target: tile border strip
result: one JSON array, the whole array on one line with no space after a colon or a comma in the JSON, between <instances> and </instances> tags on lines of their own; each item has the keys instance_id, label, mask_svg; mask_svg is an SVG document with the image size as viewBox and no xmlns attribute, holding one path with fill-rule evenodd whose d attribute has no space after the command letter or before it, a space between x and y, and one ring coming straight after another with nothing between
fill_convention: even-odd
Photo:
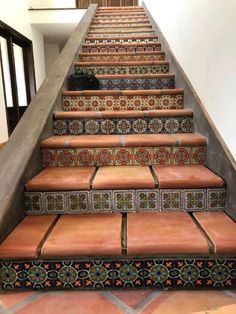
<instances>
[{"instance_id":1,"label":"tile border strip","mask_svg":"<svg viewBox=\"0 0 236 314\"><path fill-rule=\"evenodd\" d=\"M104 190L70 191L42 192L25 192L25 197L26 213L29 215L56 214L70 214L95 213L121 213L132 212L181 211L188 212L195 211L210 211L225 210L226 191L225 188L214 189L152 189L130 190Z\"/></svg>"},{"instance_id":2,"label":"tile border strip","mask_svg":"<svg viewBox=\"0 0 236 314\"><path fill-rule=\"evenodd\" d=\"M51 289L55 290L66 289L84 290L88 289L93 290L118 289L142 289L146 288L165 289L199 289L203 288L212 289L231 289L236 288L236 257L219 258L202 257L200 258L187 257L179 258L171 258L159 257L157 258L136 258L96 259L42 260L8 261L2 261L0 264L0 281L3 290L45 290Z\"/></svg>"}]
</instances>

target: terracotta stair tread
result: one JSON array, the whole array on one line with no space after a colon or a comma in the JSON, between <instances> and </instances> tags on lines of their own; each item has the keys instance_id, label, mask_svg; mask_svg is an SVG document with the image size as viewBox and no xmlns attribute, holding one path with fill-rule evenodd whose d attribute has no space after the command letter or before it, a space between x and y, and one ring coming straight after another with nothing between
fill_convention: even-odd
<instances>
[{"instance_id":1,"label":"terracotta stair tread","mask_svg":"<svg viewBox=\"0 0 236 314\"><path fill-rule=\"evenodd\" d=\"M42 141L40 146L43 148L62 148L97 147L118 147L153 146L196 146L194 145L205 146L206 144L206 139L202 136L198 134L192 133L188 133L186 134L141 134L119 135L83 135L75 136L71 135L53 136L49 138Z\"/></svg>"},{"instance_id":2,"label":"terracotta stair tread","mask_svg":"<svg viewBox=\"0 0 236 314\"><path fill-rule=\"evenodd\" d=\"M194 112L190 109L165 109L161 110L143 110L145 111L139 110L114 111L69 111L71 112L59 111L54 113L54 118L57 119L71 119L94 118L131 118L154 117L177 117L181 116L192 117L193 113Z\"/></svg>"},{"instance_id":3,"label":"terracotta stair tread","mask_svg":"<svg viewBox=\"0 0 236 314\"><path fill-rule=\"evenodd\" d=\"M236 241L235 243L236 235L236 224L228 215L223 212L207 212L197 213L197 212L193 214L197 220L208 236L212 242L214 247L214 250L216 254L224 255L228 255L235 256L236 252Z\"/></svg>"},{"instance_id":4,"label":"terracotta stair tread","mask_svg":"<svg viewBox=\"0 0 236 314\"><path fill-rule=\"evenodd\" d=\"M19 224L8 236L0 245L0 258L2 259L13 258L11 259L20 258L37 258L40 245L43 240L45 235L56 220L56 216L51 215L39 216L28 216L23 219Z\"/></svg>"},{"instance_id":5,"label":"terracotta stair tread","mask_svg":"<svg viewBox=\"0 0 236 314\"><path fill-rule=\"evenodd\" d=\"M174 89L169 89L161 90L163 89L150 90L152 89L146 90L93 90L73 91L64 91L62 96L107 96L105 95L112 96L139 96L143 95L147 96L154 95L170 95L183 94L185 90L176 88Z\"/></svg>"},{"instance_id":6,"label":"terracotta stair tread","mask_svg":"<svg viewBox=\"0 0 236 314\"><path fill-rule=\"evenodd\" d=\"M146 52L141 51L137 52L118 52L110 53L112 52L106 53L106 55L111 56L127 56L132 55L130 56L137 55L165 55L165 52L161 51L150 51ZM100 56L104 54L102 52L98 53L92 52L94 53L86 53L82 52L78 55L81 56Z\"/></svg>"},{"instance_id":7,"label":"terracotta stair tread","mask_svg":"<svg viewBox=\"0 0 236 314\"><path fill-rule=\"evenodd\" d=\"M143 40L148 39L158 39L158 36L154 34L152 35L148 35L144 36L146 37L137 35L135 36L131 36L127 35L127 36L121 38L120 36L113 36L108 38L94 37L96 36L92 37L89 36L85 38L85 42L87 40L120 40L124 39L122 40L135 39L139 39Z\"/></svg>"},{"instance_id":8,"label":"terracotta stair tread","mask_svg":"<svg viewBox=\"0 0 236 314\"><path fill-rule=\"evenodd\" d=\"M82 46L83 48L90 47L104 47L108 46L109 47L115 46L119 47L128 46L126 47L133 46L133 47L140 46L161 46L161 43L157 42L125 42L123 43L95 43L83 44Z\"/></svg>"},{"instance_id":9,"label":"terracotta stair tread","mask_svg":"<svg viewBox=\"0 0 236 314\"><path fill-rule=\"evenodd\" d=\"M69 256L85 256L120 255L122 254L121 243L121 238L122 216L118 214L82 214L84 215L72 216L61 216L59 220L43 246L41 253L42 257Z\"/></svg>"},{"instance_id":10,"label":"terracotta stair tread","mask_svg":"<svg viewBox=\"0 0 236 314\"><path fill-rule=\"evenodd\" d=\"M203 188L219 188L224 186L224 181L210 170L202 165L189 165L191 166L183 165L178 165L168 166L165 165L161 166L153 166L153 169L157 177L159 185L159 188L167 189L182 188L192 189Z\"/></svg>"},{"instance_id":11,"label":"terracotta stair tread","mask_svg":"<svg viewBox=\"0 0 236 314\"><path fill-rule=\"evenodd\" d=\"M92 185L93 190L94 189L150 189L155 187L155 181L150 171L149 167L131 166L110 166L106 167L99 167L99 168L94 178Z\"/></svg>"},{"instance_id":12,"label":"terracotta stair tread","mask_svg":"<svg viewBox=\"0 0 236 314\"><path fill-rule=\"evenodd\" d=\"M88 67L95 66L107 66L105 67L114 66L144 66L163 65L169 65L169 62L167 61L128 61L122 61L120 62L108 62L110 63L104 62L76 62L73 64L77 67L90 66Z\"/></svg>"},{"instance_id":13,"label":"terracotta stair tread","mask_svg":"<svg viewBox=\"0 0 236 314\"><path fill-rule=\"evenodd\" d=\"M192 254L203 255L209 253L209 248L206 240L198 229L190 216L186 213L173 212L171 213L133 213L127 215L127 255L149 255L153 254L164 255L187 255Z\"/></svg>"},{"instance_id":14,"label":"terracotta stair tread","mask_svg":"<svg viewBox=\"0 0 236 314\"><path fill-rule=\"evenodd\" d=\"M27 191L50 191L54 190L58 191L65 190L81 190L90 188L91 181L95 172L95 167L50 167L52 168L47 168L43 170L26 184Z\"/></svg>"}]
</instances>

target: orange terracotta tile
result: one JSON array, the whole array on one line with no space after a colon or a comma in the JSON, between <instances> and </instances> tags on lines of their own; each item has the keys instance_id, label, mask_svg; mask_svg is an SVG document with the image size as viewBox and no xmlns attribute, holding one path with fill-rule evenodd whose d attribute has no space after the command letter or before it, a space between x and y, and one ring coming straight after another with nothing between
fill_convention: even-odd
<instances>
[{"instance_id":1,"label":"orange terracotta tile","mask_svg":"<svg viewBox=\"0 0 236 314\"><path fill-rule=\"evenodd\" d=\"M112 303L105 297L99 292L91 292L67 292L59 293L44 295L29 305L20 310L15 313L17 314L107 314L125 314L117 306Z\"/></svg>"},{"instance_id":2,"label":"orange terracotta tile","mask_svg":"<svg viewBox=\"0 0 236 314\"><path fill-rule=\"evenodd\" d=\"M210 309L214 309L221 306L233 305L236 301L232 298L226 295L222 292L214 291L179 291L175 292L164 292L161 295L162 300L159 300L159 296L151 303L146 306L141 312L141 314L192 314L195 312L201 311L205 314L211 313Z\"/></svg>"},{"instance_id":3,"label":"orange terracotta tile","mask_svg":"<svg viewBox=\"0 0 236 314\"><path fill-rule=\"evenodd\" d=\"M235 314L236 312L236 304L231 305L225 306L214 308L216 307L209 309L198 312L191 313L194 314L204 314L208 313L213 314Z\"/></svg>"},{"instance_id":4,"label":"orange terracotta tile","mask_svg":"<svg viewBox=\"0 0 236 314\"><path fill-rule=\"evenodd\" d=\"M44 257L67 256L86 256L95 255L99 256L104 255L121 255L121 232L122 216L118 214L82 214L78 215L61 216L58 222L43 246L41 255Z\"/></svg>"},{"instance_id":5,"label":"orange terracotta tile","mask_svg":"<svg viewBox=\"0 0 236 314\"><path fill-rule=\"evenodd\" d=\"M178 140L180 146L202 146L206 145L206 138L201 135L200 135L196 133L181 133L183 134L178 134L174 135Z\"/></svg>"},{"instance_id":6,"label":"orange terracotta tile","mask_svg":"<svg viewBox=\"0 0 236 314\"><path fill-rule=\"evenodd\" d=\"M168 213L160 212L158 213L136 213L128 214L127 219L127 248L128 254L138 255L159 254L173 255L176 254L205 254L209 253L208 244L196 226L192 219L187 213L173 212Z\"/></svg>"},{"instance_id":7,"label":"orange terracotta tile","mask_svg":"<svg viewBox=\"0 0 236 314\"><path fill-rule=\"evenodd\" d=\"M195 188L222 187L224 183L222 179L207 168L201 165L196 165L184 166L180 165L168 166L162 165L164 166L153 166L153 169L158 179L160 189L161 188Z\"/></svg>"},{"instance_id":8,"label":"orange terracotta tile","mask_svg":"<svg viewBox=\"0 0 236 314\"><path fill-rule=\"evenodd\" d=\"M11 259L18 258L37 258L38 254L38 249L42 239L56 218L56 216L52 215L48 215L46 216L28 216L23 219L19 224L9 235L2 243L0 246L0 259L4 259L11 258Z\"/></svg>"},{"instance_id":9,"label":"orange terracotta tile","mask_svg":"<svg viewBox=\"0 0 236 314\"><path fill-rule=\"evenodd\" d=\"M109 166L107 167L100 167L97 172L94 178L92 185L92 189L130 189L155 188L155 182L150 170L149 167L133 166Z\"/></svg>"},{"instance_id":10,"label":"orange terracotta tile","mask_svg":"<svg viewBox=\"0 0 236 314\"><path fill-rule=\"evenodd\" d=\"M14 306L20 303L30 296L36 292L28 291L30 292L12 292L0 293L0 306L1 304L4 308L5 309L9 309Z\"/></svg>"},{"instance_id":11,"label":"orange terracotta tile","mask_svg":"<svg viewBox=\"0 0 236 314\"><path fill-rule=\"evenodd\" d=\"M28 191L48 191L71 190L76 190L89 189L91 180L95 172L95 167L53 167L51 168L47 168L42 171L36 176L27 183L26 187Z\"/></svg>"},{"instance_id":12,"label":"orange terracotta tile","mask_svg":"<svg viewBox=\"0 0 236 314\"><path fill-rule=\"evenodd\" d=\"M113 291L112 294L119 299L124 303L133 309L136 309L152 292L152 290L140 290L138 291Z\"/></svg>"},{"instance_id":13,"label":"orange terracotta tile","mask_svg":"<svg viewBox=\"0 0 236 314\"><path fill-rule=\"evenodd\" d=\"M120 140L120 136L118 135L80 135L78 136L53 136L47 139L42 141L41 144L42 148L72 148L81 147L85 148L92 147L114 147L119 146Z\"/></svg>"},{"instance_id":14,"label":"orange terracotta tile","mask_svg":"<svg viewBox=\"0 0 236 314\"><path fill-rule=\"evenodd\" d=\"M213 243L217 254L228 255L234 256L236 253L236 241L235 243L236 235L236 224L228 215L223 212L201 212L197 213L194 213L194 215Z\"/></svg>"},{"instance_id":15,"label":"orange terracotta tile","mask_svg":"<svg viewBox=\"0 0 236 314\"><path fill-rule=\"evenodd\" d=\"M129 135L125 135L122 137L123 141L123 146L129 147L128 146L132 147L147 146L147 147L154 146L174 146L176 143L176 139L170 135L166 134L133 134Z\"/></svg>"}]
</instances>

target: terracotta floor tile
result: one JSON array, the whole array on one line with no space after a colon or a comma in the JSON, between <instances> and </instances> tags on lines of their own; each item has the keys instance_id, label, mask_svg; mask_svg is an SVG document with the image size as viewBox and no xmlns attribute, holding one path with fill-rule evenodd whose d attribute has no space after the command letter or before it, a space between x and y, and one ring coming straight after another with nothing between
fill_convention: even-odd
<instances>
[{"instance_id":1,"label":"terracotta floor tile","mask_svg":"<svg viewBox=\"0 0 236 314\"><path fill-rule=\"evenodd\" d=\"M133 134L129 135L125 135L123 136L124 146L128 147L132 147L147 146L147 147L154 146L172 146L176 145L176 140L173 136L166 134Z\"/></svg>"},{"instance_id":2,"label":"terracotta floor tile","mask_svg":"<svg viewBox=\"0 0 236 314\"><path fill-rule=\"evenodd\" d=\"M81 256L98 255L96 256L105 255L121 255L121 232L122 216L119 214L83 214L77 215L61 216L57 224L44 244L42 250L42 257L68 256Z\"/></svg>"},{"instance_id":3,"label":"terracotta floor tile","mask_svg":"<svg viewBox=\"0 0 236 314\"><path fill-rule=\"evenodd\" d=\"M198 145L202 146L206 145L206 138L203 136L199 134L195 133L180 133L175 135L178 140L180 146L198 146Z\"/></svg>"},{"instance_id":4,"label":"terracotta floor tile","mask_svg":"<svg viewBox=\"0 0 236 314\"><path fill-rule=\"evenodd\" d=\"M134 189L151 188L155 188L155 182L150 170L149 167L133 166L109 166L107 167L100 167L97 172L93 180L92 187L94 189Z\"/></svg>"},{"instance_id":5,"label":"terracotta floor tile","mask_svg":"<svg viewBox=\"0 0 236 314\"><path fill-rule=\"evenodd\" d=\"M25 217L23 221L19 223L19 224L2 243L0 246L0 259L13 258L11 259L18 258L36 258L38 255L38 247L45 234L48 230L51 225L56 218L56 216L50 215L45 216L29 216Z\"/></svg>"},{"instance_id":6,"label":"terracotta floor tile","mask_svg":"<svg viewBox=\"0 0 236 314\"><path fill-rule=\"evenodd\" d=\"M124 303L133 309L137 308L153 291L151 290L142 290L140 291L113 291L112 294L122 301Z\"/></svg>"},{"instance_id":7,"label":"terracotta floor tile","mask_svg":"<svg viewBox=\"0 0 236 314\"><path fill-rule=\"evenodd\" d=\"M47 168L42 171L36 176L27 183L26 187L28 191L44 191L75 190L90 189L90 182L93 175L95 171L95 167L50 167L52 168Z\"/></svg>"},{"instance_id":8,"label":"terracotta floor tile","mask_svg":"<svg viewBox=\"0 0 236 314\"><path fill-rule=\"evenodd\" d=\"M207 311L205 310L198 312L191 313L194 314L207 314L205 313L214 314L235 314L236 312L236 304L232 304L234 305L231 305L220 307L215 308L215 307L208 310Z\"/></svg>"},{"instance_id":9,"label":"terracotta floor tile","mask_svg":"<svg viewBox=\"0 0 236 314\"><path fill-rule=\"evenodd\" d=\"M205 188L212 187L210 188L218 187L222 187L224 183L222 179L207 168L201 165L179 166L181 165L168 166L162 165L164 166L153 166L154 171L158 179L160 189L161 188Z\"/></svg>"},{"instance_id":10,"label":"terracotta floor tile","mask_svg":"<svg viewBox=\"0 0 236 314\"><path fill-rule=\"evenodd\" d=\"M66 292L44 295L39 299L22 309L15 313L17 314L125 314L119 308L108 300L108 299L98 292L93 292Z\"/></svg>"},{"instance_id":11,"label":"terracotta floor tile","mask_svg":"<svg viewBox=\"0 0 236 314\"><path fill-rule=\"evenodd\" d=\"M187 213L174 212L168 213L161 212L157 213L131 213L127 215L127 248L128 254L134 255L163 254L169 255L180 254L206 254L209 252L207 243L191 218Z\"/></svg>"},{"instance_id":12,"label":"terracotta floor tile","mask_svg":"<svg viewBox=\"0 0 236 314\"><path fill-rule=\"evenodd\" d=\"M236 224L228 215L223 212L200 212L198 213L194 213L194 215L197 219L214 244L215 250L217 254L228 255L234 256L236 253Z\"/></svg>"},{"instance_id":13,"label":"terracotta floor tile","mask_svg":"<svg viewBox=\"0 0 236 314\"><path fill-rule=\"evenodd\" d=\"M195 312L203 311L204 314L211 313L210 309L235 304L236 300L226 295L222 292L214 291L179 291L175 292L162 292L160 301L158 296L154 301L145 307L141 314L192 314Z\"/></svg>"},{"instance_id":14,"label":"terracotta floor tile","mask_svg":"<svg viewBox=\"0 0 236 314\"><path fill-rule=\"evenodd\" d=\"M0 303L5 309L9 309L14 306L18 304L36 292L29 291L31 292L19 292L1 293L0 296Z\"/></svg>"}]
</instances>

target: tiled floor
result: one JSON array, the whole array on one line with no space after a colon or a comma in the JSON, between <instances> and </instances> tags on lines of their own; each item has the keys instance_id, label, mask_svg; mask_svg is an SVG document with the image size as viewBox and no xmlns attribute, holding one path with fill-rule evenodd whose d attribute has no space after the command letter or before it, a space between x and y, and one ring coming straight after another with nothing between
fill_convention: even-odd
<instances>
[{"instance_id":1,"label":"tiled floor","mask_svg":"<svg viewBox=\"0 0 236 314\"><path fill-rule=\"evenodd\" d=\"M145 314L236 314L236 291L179 291L165 292L150 290L144 290L142 291L127 291L83 292L31 292L9 293L0 294L0 314L65 314Z\"/></svg>"}]
</instances>

